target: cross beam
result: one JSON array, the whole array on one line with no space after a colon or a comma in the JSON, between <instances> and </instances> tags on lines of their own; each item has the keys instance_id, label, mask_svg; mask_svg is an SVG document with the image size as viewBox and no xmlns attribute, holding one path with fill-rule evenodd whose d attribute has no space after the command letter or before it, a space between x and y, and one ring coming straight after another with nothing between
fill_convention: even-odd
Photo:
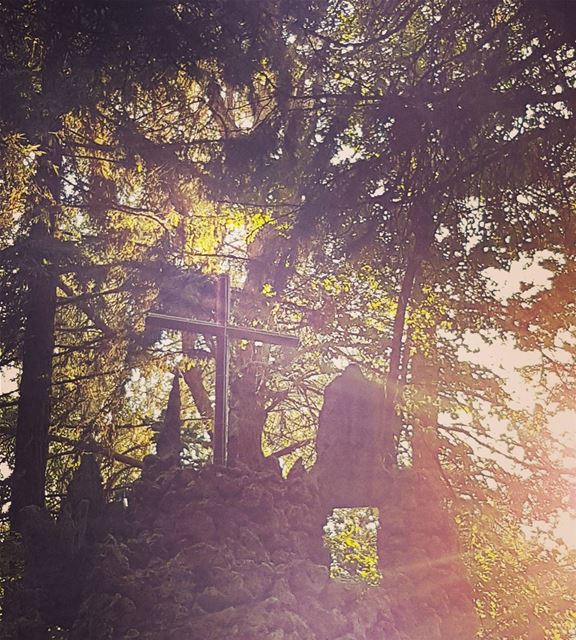
<instances>
[{"instance_id":1,"label":"cross beam","mask_svg":"<svg viewBox=\"0 0 576 640\"><path fill-rule=\"evenodd\" d=\"M247 327L240 327L229 324L230 316L230 286L228 274L219 275L217 282L216 301L216 322L211 322L157 313L149 313L147 317L147 324L163 328L215 336L216 340L215 411L214 416L213 457L214 463L223 465L227 464L228 448L228 419L229 343L230 339L240 339L292 347L297 347L299 343L298 337Z\"/></svg>"}]
</instances>

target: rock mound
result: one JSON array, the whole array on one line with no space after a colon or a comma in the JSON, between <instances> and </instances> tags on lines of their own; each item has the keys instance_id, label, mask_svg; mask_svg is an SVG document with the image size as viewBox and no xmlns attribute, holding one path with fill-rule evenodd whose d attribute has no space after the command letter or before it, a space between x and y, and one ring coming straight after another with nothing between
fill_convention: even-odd
<instances>
[{"instance_id":1,"label":"rock mound","mask_svg":"<svg viewBox=\"0 0 576 640\"><path fill-rule=\"evenodd\" d=\"M434 566L429 557L421 567L382 566L384 578L380 586L371 588L333 581L329 576L326 553L321 542L325 519L315 484L306 477L283 480L277 472L209 467L202 470L170 469L158 475L149 469L134 487L127 514L132 534L124 541L111 539L99 545L94 567L86 583L83 603L70 635L73 640L140 639L184 640L201 639L219 640L268 638L280 640L407 640L472 637L471 603L453 605L450 589L457 583L466 585L454 572L463 570L460 566ZM392 505L381 512L393 528L406 524ZM382 553L393 554L394 544L382 543ZM386 521L382 522L382 539L387 540ZM459 598L469 598L468 591Z\"/></svg>"}]
</instances>

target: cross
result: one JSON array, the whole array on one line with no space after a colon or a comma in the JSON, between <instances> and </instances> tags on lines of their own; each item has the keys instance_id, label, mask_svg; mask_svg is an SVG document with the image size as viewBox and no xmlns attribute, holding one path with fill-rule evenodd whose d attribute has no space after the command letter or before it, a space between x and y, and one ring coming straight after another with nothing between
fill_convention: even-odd
<instances>
[{"instance_id":1,"label":"cross","mask_svg":"<svg viewBox=\"0 0 576 640\"><path fill-rule=\"evenodd\" d=\"M228 274L218 276L216 291L216 323L156 313L149 313L147 317L147 323L158 327L215 336L216 340L215 375L215 400L213 450L213 460L215 464L225 465L227 461L228 429L228 413L229 339L242 339L293 347L298 346L299 342L298 337L246 327L240 327L229 324L230 316L230 284Z\"/></svg>"}]
</instances>

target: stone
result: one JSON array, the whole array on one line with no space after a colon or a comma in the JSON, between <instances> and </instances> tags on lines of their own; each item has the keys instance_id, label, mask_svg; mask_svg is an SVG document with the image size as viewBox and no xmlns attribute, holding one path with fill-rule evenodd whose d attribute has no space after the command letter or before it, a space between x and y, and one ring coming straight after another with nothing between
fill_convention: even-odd
<instances>
[{"instance_id":1,"label":"stone","mask_svg":"<svg viewBox=\"0 0 576 640\"><path fill-rule=\"evenodd\" d=\"M156 438L156 446L158 458L168 460L174 464L180 463L180 456L183 446L181 436L181 406L179 382L180 380L180 373L176 371L169 396L168 403L163 424Z\"/></svg>"},{"instance_id":2,"label":"stone","mask_svg":"<svg viewBox=\"0 0 576 640\"><path fill-rule=\"evenodd\" d=\"M325 390L323 407L320 413L316 442L317 460L312 472L312 478L318 482L322 503L328 510L334 507L362 507L375 505L382 486L386 484L384 478L384 461L395 456L395 443L391 428L383 423L384 411L384 387L365 378L357 365L351 365L330 383Z\"/></svg>"},{"instance_id":3,"label":"stone","mask_svg":"<svg viewBox=\"0 0 576 640\"><path fill-rule=\"evenodd\" d=\"M429 508L427 521L418 520L424 486L410 471L399 472L393 485L396 496L383 492L380 504L381 526L382 582L375 588L331 580L326 561L320 559L323 511L318 484L307 475L284 481L263 470L207 469L199 471L176 467L164 471L162 477L144 476L130 497L127 518L130 525L118 535L104 537L92 548L93 559L86 565L72 565L82 577L81 591L76 582L63 579L61 597L51 605L59 609L76 597L83 602L56 618L70 630L69 640L138 638L142 640L208 638L212 640L242 640L277 637L286 640L372 640L376 638L406 640L455 638L473 640L475 629L473 595L462 563L449 537L446 545L430 547L425 532L436 537L449 517L439 502ZM31 534L40 536L46 555L56 540L71 540L70 536L59 532L67 521L57 526L46 512L30 512ZM33 615L49 616L47 592L36 584Z\"/></svg>"}]
</instances>

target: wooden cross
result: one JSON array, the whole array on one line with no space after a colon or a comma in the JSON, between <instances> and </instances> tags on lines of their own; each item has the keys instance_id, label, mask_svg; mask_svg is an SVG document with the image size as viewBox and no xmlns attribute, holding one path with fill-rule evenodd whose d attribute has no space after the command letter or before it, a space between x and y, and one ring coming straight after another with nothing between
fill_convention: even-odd
<instances>
[{"instance_id":1,"label":"wooden cross","mask_svg":"<svg viewBox=\"0 0 576 640\"><path fill-rule=\"evenodd\" d=\"M298 337L246 327L240 327L229 324L230 314L230 286L228 274L218 276L216 294L216 322L211 322L191 319L156 313L149 313L147 319L148 324L164 328L216 336L215 407L213 443L213 463L223 465L227 464L228 432L228 391L229 339L242 339L293 347L298 346L299 342Z\"/></svg>"}]
</instances>

